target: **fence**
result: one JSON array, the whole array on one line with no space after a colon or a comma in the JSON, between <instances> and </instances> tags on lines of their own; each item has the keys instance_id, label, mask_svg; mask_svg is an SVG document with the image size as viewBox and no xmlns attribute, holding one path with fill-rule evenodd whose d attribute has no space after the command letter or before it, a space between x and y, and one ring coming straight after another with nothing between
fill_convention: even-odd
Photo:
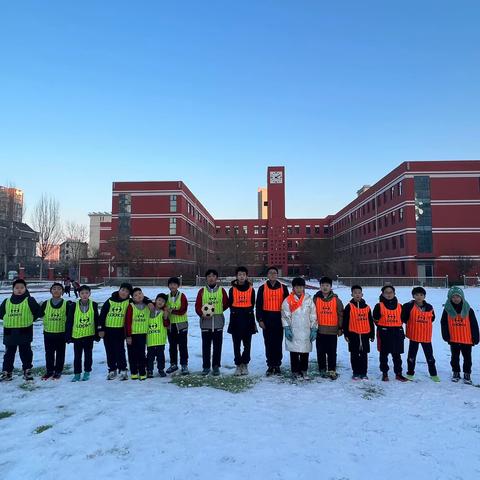
<instances>
[{"instance_id":1,"label":"fence","mask_svg":"<svg viewBox=\"0 0 480 480\"><path fill-rule=\"evenodd\" d=\"M470 287L480 287L480 277L478 276L467 276L463 275L463 283L465 288Z\"/></svg>"},{"instance_id":2,"label":"fence","mask_svg":"<svg viewBox=\"0 0 480 480\"><path fill-rule=\"evenodd\" d=\"M336 283L336 287L350 287L356 284L360 285L363 287L380 287L389 283L395 286L406 286L410 287L417 286L431 287L444 288L448 288L449 284L448 275L447 276L437 277L389 277L385 276L381 277L349 277L337 276Z\"/></svg>"},{"instance_id":3,"label":"fence","mask_svg":"<svg viewBox=\"0 0 480 480\"><path fill-rule=\"evenodd\" d=\"M231 284L236 278L235 276L230 276L226 277L218 277L217 284L223 286L230 286ZM264 283L267 279L267 277L248 277L249 281L253 283ZM206 277L197 275L196 277L195 286L204 286L205 284L205 278Z\"/></svg>"},{"instance_id":4,"label":"fence","mask_svg":"<svg viewBox=\"0 0 480 480\"><path fill-rule=\"evenodd\" d=\"M167 286L167 282L170 277L103 277L103 282L105 286L118 286L122 283L127 282L135 286ZM179 278L181 287L183 283L183 279L181 275L177 278Z\"/></svg>"}]
</instances>

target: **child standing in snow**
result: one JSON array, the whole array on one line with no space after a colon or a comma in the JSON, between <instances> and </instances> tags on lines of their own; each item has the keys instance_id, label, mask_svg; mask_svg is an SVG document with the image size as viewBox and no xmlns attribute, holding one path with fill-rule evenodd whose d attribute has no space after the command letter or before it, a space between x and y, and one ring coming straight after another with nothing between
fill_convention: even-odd
<instances>
[{"instance_id":1,"label":"child standing in snow","mask_svg":"<svg viewBox=\"0 0 480 480\"><path fill-rule=\"evenodd\" d=\"M282 320L286 341L286 348L290 353L291 370L293 378L307 379L309 354L312 350L312 343L315 339L317 335L317 318L315 306L310 295L305 292L305 283L304 279L297 277L292 280L292 286L293 290L286 299L282 302Z\"/></svg>"},{"instance_id":2,"label":"child standing in snow","mask_svg":"<svg viewBox=\"0 0 480 480\"><path fill-rule=\"evenodd\" d=\"M402 320L406 325L406 337L410 339L407 360L407 364L408 368L406 377L410 380L414 380L416 358L420 344L422 346L428 366L430 376L433 381L439 382L440 378L438 377L433 353L432 340L432 326L435 316L433 306L425 301L426 293L424 287L415 287L412 291L413 300L407 303L402 306Z\"/></svg>"},{"instance_id":3,"label":"child standing in snow","mask_svg":"<svg viewBox=\"0 0 480 480\"><path fill-rule=\"evenodd\" d=\"M169 313L166 307L168 296L160 292L155 299L155 308L150 313L147 336L147 378L153 378L154 361L157 361L157 367L160 377L166 377L165 369L165 346L167 339L167 329L170 325L168 318Z\"/></svg>"},{"instance_id":4,"label":"child standing in snow","mask_svg":"<svg viewBox=\"0 0 480 480\"><path fill-rule=\"evenodd\" d=\"M472 346L479 344L479 326L473 310L465 299L463 290L456 286L449 289L441 320L442 338L450 344L451 353L452 381L457 383L460 379L460 352L463 357L463 363L464 383L468 384L472 384L471 378L472 358Z\"/></svg>"},{"instance_id":5,"label":"child standing in snow","mask_svg":"<svg viewBox=\"0 0 480 480\"><path fill-rule=\"evenodd\" d=\"M345 306L343 318L343 329L344 335L349 347L352 370L352 380L367 380L368 360L368 354L370 351L370 342L373 342L375 338L375 331L373 319L370 308L363 298L362 286L355 285L351 287L352 298L349 303Z\"/></svg>"},{"instance_id":6,"label":"child standing in snow","mask_svg":"<svg viewBox=\"0 0 480 480\"><path fill-rule=\"evenodd\" d=\"M40 308L37 302L28 292L26 282L22 279L16 279L12 285L13 292L11 296L3 301L0 307L0 319L3 319L3 342L5 346L5 352L3 362L3 371L0 377L0 381L8 381L12 380L15 356L18 348L22 364L24 380L30 381L34 379L31 372L33 358L33 354L31 346L33 339L33 323L40 315Z\"/></svg>"},{"instance_id":7,"label":"child standing in snow","mask_svg":"<svg viewBox=\"0 0 480 480\"><path fill-rule=\"evenodd\" d=\"M377 338L380 361L380 369L382 373L382 381L389 381L388 372L389 368L388 363L388 355L391 354L393 361L397 381L405 382L409 380L402 375L402 360L401 356L404 352L404 334L401 317L402 307L395 295L395 288L389 284L382 287L379 301L374 308L373 315L373 319L377 326Z\"/></svg>"},{"instance_id":8,"label":"child standing in snow","mask_svg":"<svg viewBox=\"0 0 480 480\"><path fill-rule=\"evenodd\" d=\"M82 370L82 355L84 358L84 372L82 380L87 381L89 380L93 362L93 347L94 341L99 341L98 333L100 328L99 325L98 304L90 299L91 289L86 285L82 285L78 290L80 298L77 302L73 303L68 310L66 328L66 339L67 343L73 343L74 349L74 376L71 381L76 382L80 381Z\"/></svg>"}]
</instances>

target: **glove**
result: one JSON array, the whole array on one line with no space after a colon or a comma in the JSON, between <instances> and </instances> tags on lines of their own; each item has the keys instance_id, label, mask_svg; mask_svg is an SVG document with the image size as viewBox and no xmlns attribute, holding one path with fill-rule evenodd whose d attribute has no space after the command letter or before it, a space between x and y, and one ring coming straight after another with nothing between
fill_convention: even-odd
<instances>
[{"instance_id":1,"label":"glove","mask_svg":"<svg viewBox=\"0 0 480 480\"><path fill-rule=\"evenodd\" d=\"M317 329L313 328L312 328L310 332L310 342L316 341L315 340L317 336Z\"/></svg>"},{"instance_id":2,"label":"glove","mask_svg":"<svg viewBox=\"0 0 480 480\"><path fill-rule=\"evenodd\" d=\"M289 326L285 326L287 327L284 327L285 336L287 340L292 341L293 337L293 333L291 327Z\"/></svg>"}]
</instances>

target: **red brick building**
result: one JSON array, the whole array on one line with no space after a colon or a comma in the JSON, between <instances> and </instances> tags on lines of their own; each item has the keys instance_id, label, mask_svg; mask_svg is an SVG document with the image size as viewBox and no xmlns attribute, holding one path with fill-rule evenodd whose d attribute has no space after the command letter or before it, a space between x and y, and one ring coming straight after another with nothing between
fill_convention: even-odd
<instances>
[{"instance_id":1,"label":"red brick building","mask_svg":"<svg viewBox=\"0 0 480 480\"><path fill-rule=\"evenodd\" d=\"M480 260L480 161L447 161L403 163L371 187L364 187L356 198L335 215L312 219L287 219L285 215L285 168L280 166L267 168L267 191L260 195L258 219L215 220L183 182L114 182L112 193L112 223L101 224L100 257L82 261L81 276L91 281L103 277L137 277L202 274L204 269L211 265L230 270L237 264L245 264L255 276L264 272L266 265L277 265L283 275L303 274L307 268L301 258L302 244L308 239L331 239L336 252L344 252L357 258L361 275L423 276L457 275L458 264Z\"/></svg>"}]
</instances>

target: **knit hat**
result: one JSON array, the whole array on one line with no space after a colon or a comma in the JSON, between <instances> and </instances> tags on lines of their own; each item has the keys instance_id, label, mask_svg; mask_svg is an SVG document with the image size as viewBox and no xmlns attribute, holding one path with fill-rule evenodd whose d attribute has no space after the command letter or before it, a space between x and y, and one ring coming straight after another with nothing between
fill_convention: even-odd
<instances>
[{"instance_id":1,"label":"knit hat","mask_svg":"<svg viewBox=\"0 0 480 480\"><path fill-rule=\"evenodd\" d=\"M18 278L16 279L15 279L12 285L12 289L13 288L18 284L23 284L26 288L26 283L24 279Z\"/></svg>"},{"instance_id":2,"label":"knit hat","mask_svg":"<svg viewBox=\"0 0 480 480\"><path fill-rule=\"evenodd\" d=\"M461 317L465 317L469 314L470 307L469 303L465 300L464 293L463 289L457 286L452 286L449 290L447 294L447 301L444 306L445 310L447 311L448 315L452 317L456 317L457 313L451 300L454 295L459 295L462 299L462 309L460 313Z\"/></svg>"}]
</instances>

